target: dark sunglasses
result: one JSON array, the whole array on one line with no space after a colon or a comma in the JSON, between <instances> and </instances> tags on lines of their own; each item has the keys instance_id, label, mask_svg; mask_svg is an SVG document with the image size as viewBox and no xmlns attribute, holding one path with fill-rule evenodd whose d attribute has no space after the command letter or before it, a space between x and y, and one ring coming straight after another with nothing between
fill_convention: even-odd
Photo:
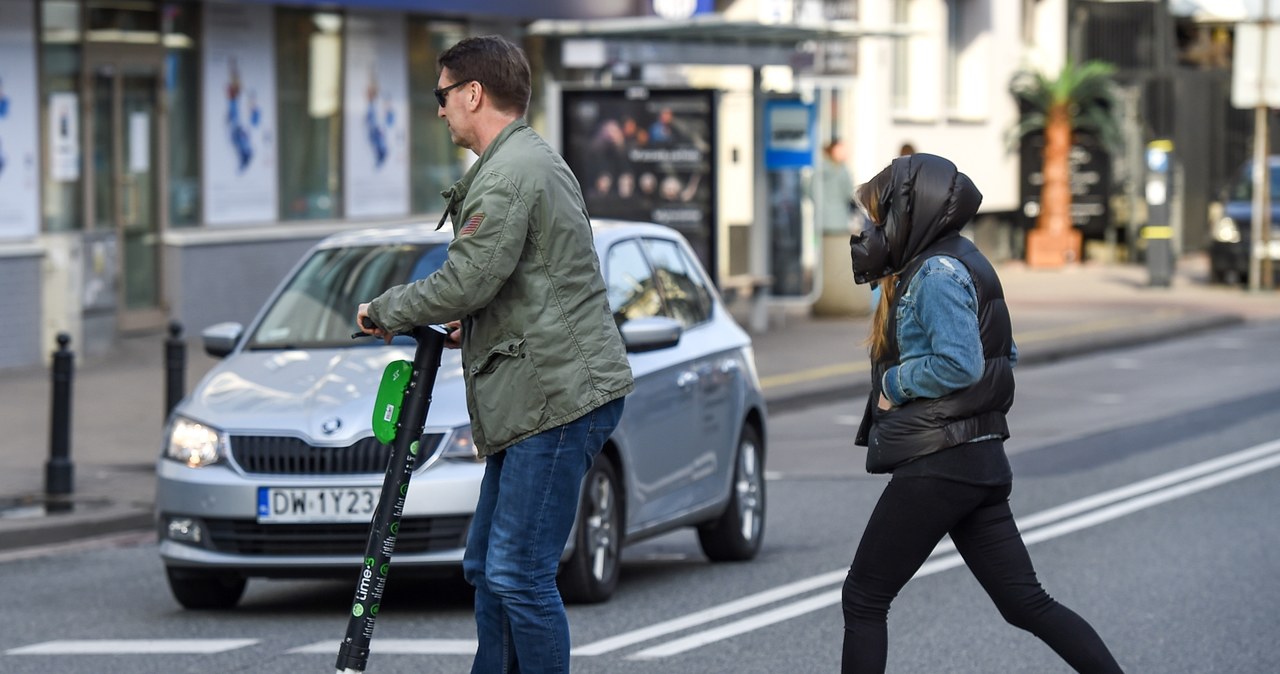
<instances>
[{"instance_id":1,"label":"dark sunglasses","mask_svg":"<svg viewBox=\"0 0 1280 674\"><path fill-rule=\"evenodd\" d=\"M474 81L473 79L467 79L455 83L443 88L432 89L440 108L446 106L447 95L451 90Z\"/></svg>"}]
</instances>

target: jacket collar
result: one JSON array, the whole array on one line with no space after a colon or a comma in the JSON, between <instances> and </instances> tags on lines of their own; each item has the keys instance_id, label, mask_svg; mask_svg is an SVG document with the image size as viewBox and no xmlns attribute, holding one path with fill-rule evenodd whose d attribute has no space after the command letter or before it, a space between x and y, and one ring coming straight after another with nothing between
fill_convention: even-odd
<instances>
[{"instance_id":1,"label":"jacket collar","mask_svg":"<svg viewBox=\"0 0 1280 674\"><path fill-rule=\"evenodd\" d=\"M504 142L517 131L528 126L524 118L518 118L506 126L493 140L483 153L458 182L440 193L446 201L446 206L435 230L442 229L445 222L451 215L458 204L464 200L475 177L482 168Z\"/></svg>"}]
</instances>

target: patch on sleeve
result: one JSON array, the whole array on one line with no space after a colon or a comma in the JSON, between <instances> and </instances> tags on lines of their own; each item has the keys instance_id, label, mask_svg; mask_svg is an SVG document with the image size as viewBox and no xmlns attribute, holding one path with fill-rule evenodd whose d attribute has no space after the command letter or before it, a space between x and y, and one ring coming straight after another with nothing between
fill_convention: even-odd
<instances>
[{"instance_id":1,"label":"patch on sleeve","mask_svg":"<svg viewBox=\"0 0 1280 674\"><path fill-rule=\"evenodd\" d=\"M485 217L485 213L477 213L466 220L460 231L460 235L470 235L475 233L478 229Z\"/></svg>"}]
</instances>

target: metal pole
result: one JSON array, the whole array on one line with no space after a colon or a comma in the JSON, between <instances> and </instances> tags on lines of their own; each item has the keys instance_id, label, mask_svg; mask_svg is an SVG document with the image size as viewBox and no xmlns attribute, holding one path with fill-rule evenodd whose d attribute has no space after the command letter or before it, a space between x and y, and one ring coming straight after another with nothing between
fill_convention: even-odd
<instances>
[{"instance_id":1,"label":"metal pole","mask_svg":"<svg viewBox=\"0 0 1280 674\"><path fill-rule=\"evenodd\" d=\"M1270 0L1264 0L1262 17L1259 23L1260 62L1258 79L1259 93L1255 111L1255 129L1252 208L1249 279L1250 291L1257 291L1270 286L1271 266L1269 262L1270 199L1268 123L1268 112L1266 95L1268 34L1271 23L1270 10Z\"/></svg>"},{"instance_id":2,"label":"metal pole","mask_svg":"<svg viewBox=\"0 0 1280 674\"><path fill-rule=\"evenodd\" d=\"M183 397L185 388L186 350L185 342L181 338L183 327L179 321L172 321L169 325L169 336L165 344L166 395L164 414L166 419Z\"/></svg>"},{"instance_id":3,"label":"metal pole","mask_svg":"<svg viewBox=\"0 0 1280 674\"><path fill-rule=\"evenodd\" d=\"M70 510L70 502L65 498L73 492L73 465L70 459L70 433L72 380L74 355L68 348L71 338L66 332L57 334L58 350L53 354L52 375L50 442L50 456L46 466L46 494L49 498L46 508L52 511Z\"/></svg>"},{"instance_id":4,"label":"metal pole","mask_svg":"<svg viewBox=\"0 0 1280 674\"><path fill-rule=\"evenodd\" d=\"M430 406L432 392L441 361L445 335L429 326L415 327L412 333L418 344L413 362L411 378L407 389L378 504L373 516L344 640L340 645L336 665L337 674L365 672L375 623L384 591L411 475L415 468L420 438Z\"/></svg>"}]
</instances>

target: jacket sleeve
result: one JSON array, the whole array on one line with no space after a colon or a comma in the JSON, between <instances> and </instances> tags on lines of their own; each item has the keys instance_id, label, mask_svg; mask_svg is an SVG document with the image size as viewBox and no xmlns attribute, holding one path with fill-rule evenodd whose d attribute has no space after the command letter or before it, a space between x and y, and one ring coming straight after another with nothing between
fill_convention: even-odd
<instances>
[{"instance_id":1,"label":"jacket sleeve","mask_svg":"<svg viewBox=\"0 0 1280 674\"><path fill-rule=\"evenodd\" d=\"M919 279L918 298L913 308L929 340L928 354L908 359L886 371L881 385L892 403L899 405L916 398L938 398L972 385L981 378L984 365L983 349L977 318L977 297L970 278L951 265L926 266Z\"/></svg>"},{"instance_id":2,"label":"jacket sleeve","mask_svg":"<svg viewBox=\"0 0 1280 674\"><path fill-rule=\"evenodd\" d=\"M511 276L522 254L529 226L529 208L510 179L490 171L479 174L471 186L455 227L456 236L449 245L447 259L441 268L424 279L391 288L370 303L369 315L376 324L392 332L407 330L414 326L460 319L487 305Z\"/></svg>"}]
</instances>

